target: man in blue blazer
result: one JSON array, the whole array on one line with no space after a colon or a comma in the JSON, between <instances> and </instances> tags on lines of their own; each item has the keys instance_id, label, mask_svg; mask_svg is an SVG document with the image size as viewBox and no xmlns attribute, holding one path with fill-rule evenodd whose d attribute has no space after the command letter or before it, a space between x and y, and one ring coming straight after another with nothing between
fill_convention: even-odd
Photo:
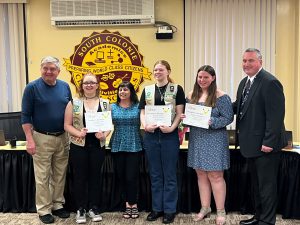
<instances>
[{"instance_id":1,"label":"man in blue blazer","mask_svg":"<svg viewBox=\"0 0 300 225\"><path fill-rule=\"evenodd\" d=\"M276 220L277 194L277 176L279 165L281 149L287 145L284 132L285 100L282 84L271 74L262 68L262 55L258 49L250 48L243 53L243 69L247 76L240 82L237 92L237 98L233 105L233 109L237 116L236 123L236 129L241 153L247 160L251 176L251 182L254 190L255 210L255 216L249 219L240 221L240 225L252 225L256 224L260 225L271 224L275 224Z\"/></svg>"}]
</instances>

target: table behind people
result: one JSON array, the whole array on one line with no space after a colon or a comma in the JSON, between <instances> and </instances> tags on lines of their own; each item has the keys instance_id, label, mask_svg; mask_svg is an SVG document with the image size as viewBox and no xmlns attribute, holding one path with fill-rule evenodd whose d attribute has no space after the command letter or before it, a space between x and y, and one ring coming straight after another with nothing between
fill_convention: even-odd
<instances>
[{"instance_id":1,"label":"table behind people","mask_svg":"<svg viewBox=\"0 0 300 225\"><path fill-rule=\"evenodd\" d=\"M35 195L33 167L32 158L26 151L24 146L19 146L17 141L17 148L12 150L9 145L5 146L0 146L0 165L4 165L0 171L0 212L36 212L35 203ZM279 199L279 206L277 212L285 219L293 218L300 219L300 197L297 192L300 188L300 184L298 181L300 177L300 155L299 142L294 142L294 149L283 151L278 179ZM239 212L243 214L250 214L253 210L253 206L251 194L248 168L245 161L238 150L234 150L234 146L230 146L231 150L231 168L225 172L225 177L227 185L227 195L226 208L228 212ZM197 180L194 171L186 166L187 152L187 141L183 141L179 155L178 170L177 169L179 194L178 203L178 212L189 213L198 211L200 207L198 197ZM113 169L113 161L109 149L107 149L105 155L105 160L102 169L101 181L102 185L100 190L102 203L101 208L104 211L119 211L121 208L121 199L118 198L119 189ZM138 204L141 211L149 211L151 208L151 199L150 184L146 161L144 155L140 164L140 180L139 184L140 196ZM74 178L68 169L65 192L66 203L64 207L75 212L74 201L69 193L73 191L71 184Z\"/></svg>"}]
</instances>

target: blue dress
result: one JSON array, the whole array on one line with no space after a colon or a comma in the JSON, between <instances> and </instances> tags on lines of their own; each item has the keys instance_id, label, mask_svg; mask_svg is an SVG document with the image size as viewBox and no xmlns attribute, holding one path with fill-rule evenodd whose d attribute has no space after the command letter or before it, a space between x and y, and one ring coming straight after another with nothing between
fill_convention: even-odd
<instances>
[{"instance_id":1,"label":"blue dress","mask_svg":"<svg viewBox=\"0 0 300 225\"><path fill-rule=\"evenodd\" d=\"M216 105L213 109L212 107L211 119L212 123L208 129L190 126L189 140L188 155L188 161L187 165L195 169L199 169L207 171L218 171L228 169L230 165L230 155L229 150L228 135L226 130L226 126L230 124L233 120L233 112L231 100L227 94L217 98ZM204 103L198 103L202 105Z\"/></svg>"},{"instance_id":2,"label":"blue dress","mask_svg":"<svg viewBox=\"0 0 300 225\"><path fill-rule=\"evenodd\" d=\"M133 105L128 108L124 108L116 104L112 104L112 121L114 125L114 130L110 142L111 152L121 152L119 151L128 152L135 152L142 151L141 137L140 128L140 111L137 104Z\"/></svg>"}]
</instances>

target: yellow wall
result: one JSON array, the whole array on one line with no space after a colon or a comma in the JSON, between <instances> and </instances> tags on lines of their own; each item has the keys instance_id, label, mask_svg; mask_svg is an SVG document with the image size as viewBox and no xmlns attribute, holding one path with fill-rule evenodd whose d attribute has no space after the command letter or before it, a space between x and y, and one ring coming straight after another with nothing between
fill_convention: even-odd
<instances>
[{"instance_id":1,"label":"yellow wall","mask_svg":"<svg viewBox=\"0 0 300 225\"><path fill-rule=\"evenodd\" d=\"M172 76L176 82L184 86L184 0L155 0L155 19L159 21L164 21L177 27L178 31L172 40L156 40L155 36L156 28L152 26L131 26L127 27L123 26L78 28L57 28L50 25L50 21L49 0L30 0L27 6L27 23L29 71L29 80L33 80L40 76L39 70L40 60L44 55L53 55L58 57L62 62L64 58L69 58L73 53L75 45L79 44L82 38L90 35L93 31L100 32L106 29L112 32L119 31L122 35L130 37L132 42L138 46L140 52L144 57L144 66L152 70L153 64L159 59L165 59L170 62L172 69ZM287 130L292 130L294 135L294 140L300 141L300 121L299 117L300 107L299 98L300 100L300 59L299 55L300 51L299 10L299 0L277 0L276 50L276 75L283 84L286 98L286 117L285 121ZM70 81L70 73L62 67L60 79ZM147 84L151 83L151 81L145 81L142 85L140 91ZM72 90L74 93L74 86Z\"/></svg>"},{"instance_id":2,"label":"yellow wall","mask_svg":"<svg viewBox=\"0 0 300 225\"><path fill-rule=\"evenodd\" d=\"M286 129L293 131L294 140L300 141L300 132L299 128L300 124L299 114L300 110L299 103L300 96L299 87L299 80L300 76L299 71L299 55L300 51L299 46L299 0L277 0L277 12L276 35L276 75L283 84L286 100L286 114L285 121Z\"/></svg>"},{"instance_id":3,"label":"yellow wall","mask_svg":"<svg viewBox=\"0 0 300 225\"><path fill-rule=\"evenodd\" d=\"M157 40L155 36L157 28L153 26L114 26L70 28L57 28L50 25L50 19L49 0L30 0L27 6L28 60L29 58L29 80L33 80L40 76L39 69L40 61L43 56L50 55L57 56L63 63L63 58L69 58L73 53L74 47L80 43L83 37L91 35L93 31L100 32L106 29L111 32L118 31L124 36L130 37L132 42L138 46L140 52L144 57L144 66L149 68L151 72L155 62L160 59L166 59L171 65L172 71L171 75L178 84L184 85L184 39L183 0L155 0L155 19L159 21L164 21L178 28L178 32L173 34L173 40ZM71 74L62 67L60 79L70 82ZM142 84L140 91L144 85L154 82L147 81ZM73 87L72 92L76 89Z\"/></svg>"}]
</instances>

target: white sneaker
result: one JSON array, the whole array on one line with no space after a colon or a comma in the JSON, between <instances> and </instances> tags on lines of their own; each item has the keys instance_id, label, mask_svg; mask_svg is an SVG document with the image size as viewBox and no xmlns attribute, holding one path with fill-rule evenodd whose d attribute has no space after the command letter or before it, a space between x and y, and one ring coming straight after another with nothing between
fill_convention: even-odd
<instances>
[{"instance_id":1,"label":"white sneaker","mask_svg":"<svg viewBox=\"0 0 300 225\"><path fill-rule=\"evenodd\" d=\"M81 224L86 223L87 221L86 217L86 213L85 209L79 209L78 211L77 209L76 222L76 223Z\"/></svg>"},{"instance_id":2,"label":"white sneaker","mask_svg":"<svg viewBox=\"0 0 300 225\"><path fill-rule=\"evenodd\" d=\"M102 217L98 211L99 210L96 210L90 209L87 214L91 219L93 222L97 222L102 221Z\"/></svg>"}]
</instances>

